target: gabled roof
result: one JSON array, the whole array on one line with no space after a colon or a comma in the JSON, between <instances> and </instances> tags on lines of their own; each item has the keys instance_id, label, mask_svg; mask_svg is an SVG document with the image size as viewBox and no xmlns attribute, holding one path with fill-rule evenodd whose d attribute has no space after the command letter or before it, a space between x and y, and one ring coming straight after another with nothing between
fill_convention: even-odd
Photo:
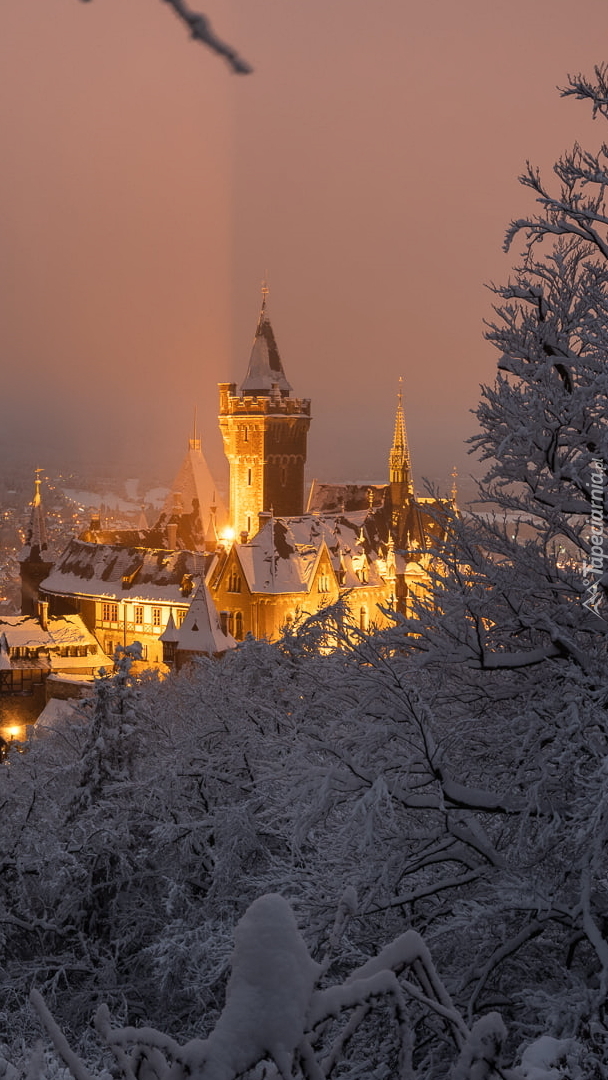
<instances>
[{"instance_id":1,"label":"gabled roof","mask_svg":"<svg viewBox=\"0 0 608 1080\"><path fill-rule=\"evenodd\" d=\"M173 602L183 605L205 573L208 557L194 552L90 544L73 538L40 587L42 594L87 596L120 600Z\"/></svg>"},{"instance_id":2,"label":"gabled roof","mask_svg":"<svg viewBox=\"0 0 608 1080\"><path fill-rule=\"evenodd\" d=\"M247 586L252 593L263 593L273 595L310 592L321 560L325 555L336 573L344 572L343 586L354 589L382 584L382 577L375 565L377 559L376 552L367 552L361 532L367 514L363 510L347 517L330 515L304 515L300 517L270 519L253 539L244 544L235 544L232 549L241 566Z\"/></svg>"},{"instance_id":3,"label":"gabled roof","mask_svg":"<svg viewBox=\"0 0 608 1080\"><path fill-rule=\"evenodd\" d=\"M203 580L198 588L182 624L177 633L177 647L178 651L201 653L210 656L216 655L236 647L236 642L231 636L224 633L221 628L219 617L207 585Z\"/></svg>"},{"instance_id":4,"label":"gabled roof","mask_svg":"<svg viewBox=\"0 0 608 1080\"><path fill-rule=\"evenodd\" d=\"M266 295L264 295L258 323L255 334L246 377L240 388L241 394L248 396L268 396L274 386L278 386L281 396L288 397L292 388L286 378L272 327L266 311Z\"/></svg>"}]
</instances>

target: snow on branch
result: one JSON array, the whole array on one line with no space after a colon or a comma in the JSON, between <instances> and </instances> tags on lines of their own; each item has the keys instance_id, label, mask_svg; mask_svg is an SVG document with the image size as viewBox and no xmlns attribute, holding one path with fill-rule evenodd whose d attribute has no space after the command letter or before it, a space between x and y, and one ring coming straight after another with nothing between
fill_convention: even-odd
<instances>
[{"instance_id":1,"label":"snow on branch","mask_svg":"<svg viewBox=\"0 0 608 1080\"><path fill-rule=\"evenodd\" d=\"M406 996L446 1024L460 1062L477 1060L483 1042L483 1059L491 1068L485 1075L492 1076L503 1042L504 1025L496 1013L489 1027L502 1033L493 1048L469 1028L451 1000L435 968L427 947L418 932L407 930L355 971L343 982L322 990L314 989L324 970L310 956L289 903L278 894L265 894L252 903L236 927L232 969L226 992L226 1005L208 1039L195 1038L183 1046L151 1027L111 1029L108 1007L99 1008L94 1027L114 1054L122 1080L184 1080L195 1075L198 1080L237 1080L263 1062L272 1062L276 1071L271 1073L286 1080L297 1075L309 1080L325 1080L342 1057L346 1045L375 1004L385 999L392 1007L398 1033L394 1043L400 1061L399 1076L411 1075L405 1061L411 1061L414 1027L409 1020ZM33 990L30 999L57 1052L75 1080L92 1080L89 1072L71 1048L38 991ZM346 1010L352 1014L337 1036L327 1021L339 1021ZM418 983L402 977L407 968Z\"/></svg>"},{"instance_id":2,"label":"snow on branch","mask_svg":"<svg viewBox=\"0 0 608 1080\"><path fill-rule=\"evenodd\" d=\"M50 1037L57 1052L65 1063L75 1080L93 1080L82 1062L70 1047L65 1036L52 1016L39 992L33 989L30 994L30 1000L40 1020Z\"/></svg>"}]
</instances>

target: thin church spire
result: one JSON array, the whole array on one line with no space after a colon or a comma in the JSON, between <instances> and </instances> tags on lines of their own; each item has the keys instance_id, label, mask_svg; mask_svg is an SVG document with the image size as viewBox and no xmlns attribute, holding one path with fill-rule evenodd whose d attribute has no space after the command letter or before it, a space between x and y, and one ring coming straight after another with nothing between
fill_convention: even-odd
<instances>
[{"instance_id":1,"label":"thin church spire","mask_svg":"<svg viewBox=\"0 0 608 1080\"><path fill-rule=\"evenodd\" d=\"M411 463L405 423L403 404L403 379L400 375L399 380L393 443L389 455L389 478L391 484L404 484L408 495L413 494L413 487Z\"/></svg>"}]
</instances>

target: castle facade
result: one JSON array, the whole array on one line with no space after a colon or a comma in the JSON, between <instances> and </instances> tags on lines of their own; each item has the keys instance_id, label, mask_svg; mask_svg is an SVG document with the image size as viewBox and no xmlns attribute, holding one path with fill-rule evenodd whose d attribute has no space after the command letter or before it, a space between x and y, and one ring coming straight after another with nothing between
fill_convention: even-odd
<instances>
[{"instance_id":1,"label":"castle facade","mask_svg":"<svg viewBox=\"0 0 608 1080\"><path fill-rule=\"evenodd\" d=\"M199 437L192 437L173 490L152 529L105 534L96 520L80 539L74 539L56 562L50 563L42 541L43 529L38 482L33 508L31 542L22 563L23 613L31 614L39 598L49 605L50 616L79 615L107 655L117 646L141 641L147 665L156 666L175 655L196 653L196 634L186 617L194 597L208 609L212 627L201 639L201 652L222 651L247 636L275 639L289 626L342 598L350 611L352 623L362 631L389 623L391 610L411 616L414 599L427 594L433 548L443 535L442 513L447 501L415 498L401 389L398 394L392 445L389 452L386 484L342 485L314 481L306 503L304 475L311 410L310 400L292 395L268 314L264 295L244 382L219 384L219 424L229 468L229 501L225 507L204 458Z\"/></svg>"}]
</instances>

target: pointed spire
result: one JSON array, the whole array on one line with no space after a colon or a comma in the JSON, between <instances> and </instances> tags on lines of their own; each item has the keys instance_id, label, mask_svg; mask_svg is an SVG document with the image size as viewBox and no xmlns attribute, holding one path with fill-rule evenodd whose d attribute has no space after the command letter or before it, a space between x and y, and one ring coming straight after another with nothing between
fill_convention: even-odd
<instances>
[{"instance_id":1,"label":"pointed spire","mask_svg":"<svg viewBox=\"0 0 608 1080\"><path fill-rule=\"evenodd\" d=\"M39 555L48 548L48 542L40 489L41 483L40 473L44 470L37 468L35 472L35 491L31 504L31 513L25 543L25 549L29 549L29 555Z\"/></svg>"},{"instance_id":2,"label":"pointed spire","mask_svg":"<svg viewBox=\"0 0 608 1080\"><path fill-rule=\"evenodd\" d=\"M173 610L171 609L167 623L164 632L159 636L159 640L164 643L175 643L178 639L178 632L173 615Z\"/></svg>"},{"instance_id":3,"label":"pointed spire","mask_svg":"<svg viewBox=\"0 0 608 1080\"><path fill-rule=\"evenodd\" d=\"M246 376L240 388L241 394L251 396L269 396L275 386L282 397L288 397L292 389L286 378L272 327L266 309L269 289L265 281L262 287L262 303Z\"/></svg>"},{"instance_id":4,"label":"pointed spire","mask_svg":"<svg viewBox=\"0 0 608 1080\"><path fill-rule=\"evenodd\" d=\"M393 442L389 455L389 478L391 483L405 484L409 495L413 494L413 488L410 456L405 424L402 396L403 378L399 377L398 395Z\"/></svg>"},{"instance_id":5,"label":"pointed spire","mask_svg":"<svg viewBox=\"0 0 608 1080\"><path fill-rule=\"evenodd\" d=\"M201 442L200 437L197 437L197 408L195 404L194 408L193 427L193 432L192 436L188 441L188 449L201 451Z\"/></svg>"}]
</instances>

